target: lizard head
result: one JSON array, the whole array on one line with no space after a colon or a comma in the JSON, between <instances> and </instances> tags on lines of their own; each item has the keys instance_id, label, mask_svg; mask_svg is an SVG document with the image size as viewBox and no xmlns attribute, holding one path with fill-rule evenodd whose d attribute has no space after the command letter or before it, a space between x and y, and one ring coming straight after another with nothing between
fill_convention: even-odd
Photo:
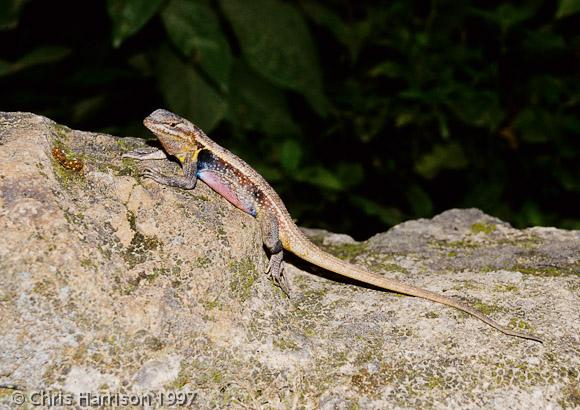
<instances>
[{"instance_id":1,"label":"lizard head","mask_svg":"<svg viewBox=\"0 0 580 410\"><path fill-rule=\"evenodd\" d=\"M156 135L163 147L167 153L176 157L182 162L184 157L189 153L195 151L197 145L196 139L201 131L195 125L183 118L166 110L158 109L144 119L144 125Z\"/></svg>"}]
</instances>

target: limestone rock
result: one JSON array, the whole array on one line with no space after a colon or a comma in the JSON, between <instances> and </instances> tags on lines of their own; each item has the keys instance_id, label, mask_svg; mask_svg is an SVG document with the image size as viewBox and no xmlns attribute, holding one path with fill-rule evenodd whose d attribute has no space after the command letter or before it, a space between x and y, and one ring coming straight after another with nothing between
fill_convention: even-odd
<instances>
[{"instance_id":1,"label":"limestone rock","mask_svg":"<svg viewBox=\"0 0 580 410\"><path fill-rule=\"evenodd\" d=\"M535 331L546 338L545 344L509 337L452 308L351 283L290 257L285 267L294 291L290 300L266 278L267 255L263 249L257 224L200 182L194 191L175 190L138 177L141 163L121 158L122 153L145 144L144 140L71 130L42 117L23 113L0 113L0 385L20 387L29 404L35 392L76 405L81 394L160 400L183 395L197 408L233 407L266 408L580 408L579 368L580 300L580 232L545 228L518 230L475 209L448 211L430 220L409 221L362 243L321 231L310 231L314 240L330 252L383 274L466 301L502 323ZM0 405L12 406L16 390L0 388ZM149 163L171 173L179 167L168 160Z\"/></svg>"}]
</instances>

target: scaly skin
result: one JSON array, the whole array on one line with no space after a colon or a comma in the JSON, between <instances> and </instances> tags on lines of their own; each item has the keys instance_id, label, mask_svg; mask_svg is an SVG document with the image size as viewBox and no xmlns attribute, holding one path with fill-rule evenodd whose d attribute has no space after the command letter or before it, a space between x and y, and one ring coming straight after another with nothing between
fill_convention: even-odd
<instances>
[{"instance_id":1,"label":"scaly skin","mask_svg":"<svg viewBox=\"0 0 580 410\"><path fill-rule=\"evenodd\" d=\"M157 110L144 120L144 124L156 135L167 153L176 157L181 163L184 170L184 176L166 176L153 169L147 169L143 175L163 184L188 189L194 188L198 177L237 207L257 218L260 223L265 245L272 254L268 270L284 291L289 292L282 270L282 248L313 264L343 276L387 290L426 299L456 308L470 314L507 335L543 342L539 336L515 331L497 323L477 310L458 301L393 279L384 277L339 259L321 250L306 238L295 224L279 196L260 174L241 159L206 136L203 131L188 121L170 112L163 110ZM127 157L141 159L163 159L166 155L159 152L146 153L135 152L124 155Z\"/></svg>"}]
</instances>

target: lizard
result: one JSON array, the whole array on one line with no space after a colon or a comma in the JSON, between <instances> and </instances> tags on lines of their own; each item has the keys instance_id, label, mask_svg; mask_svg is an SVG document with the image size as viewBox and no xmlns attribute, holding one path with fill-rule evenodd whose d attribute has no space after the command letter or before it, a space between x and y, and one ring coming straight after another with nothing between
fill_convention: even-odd
<instances>
[{"instance_id":1,"label":"lizard","mask_svg":"<svg viewBox=\"0 0 580 410\"><path fill-rule=\"evenodd\" d=\"M158 109L144 119L144 125L156 135L163 149L143 149L125 153L123 157L144 160L152 159L156 160L167 159L168 155L177 158L182 169L182 174L166 175L154 168L146 167L141 175L163 185L189 190L194 189L198 178L236 207L254 217L259 222L263 243L270 255L267 272L284 292L289 294L288 284L283 271L283 254L285 250L312 264L345 277L386 290L421 298L453 307L469 314L507 335L532 340L543 343L542 338L533 334L520 332L501 325L478 310L455 299L418 287L410 285L393 278L385 277L340 259L320 249L307 238L293 221L282 200L265 179L246 162L208 137L201 129L189 121L166 110Z\"/></svg>"}]
</instances>

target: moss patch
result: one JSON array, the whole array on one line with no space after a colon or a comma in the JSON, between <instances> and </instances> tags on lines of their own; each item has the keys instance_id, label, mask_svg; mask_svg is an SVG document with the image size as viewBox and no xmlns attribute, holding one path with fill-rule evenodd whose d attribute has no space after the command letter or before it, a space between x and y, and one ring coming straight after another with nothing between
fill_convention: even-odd
<instances>
[{"instance_id":1,"label":"moss patch","mask_svg":"<svg viewBox=\"0 0 580 410\"><path fill-rule=\"evenodd\" d=\"M234 261L230 262L229 267L232 270L233 274L232 280L230 284L230 289L232 296L243 301L247 300L250 296L252 287L259 276L255 265L248 257L240 261Z\"/></svg>"},{"instance_id":2,"label":"moss patch","mask_svg":"<svg viewBox=\"0 0 580 410\"><path fill-rule=\"evenodd\" d=\"M300 347L298 343L292 340L285 337L281 337L281 338L273 340L273 345L277 347L279 349L283 351L287 350L296 351L300 349Z\"/></svg>"},{"instance_id":3,"label":"moss patch","mask_svg":"<svg viewBox=\"0 0 580 410\"><path fill-rule=\"evenodd\" d=\"M408 274L409 272L407 269L400 265L393 263L382 263L384 264L379 264L373 265L373 270L379 270L375 268L380 268L380 270L383 270L389 272L398 272Z\"/></svg>"},{"instance_id":4,"label":"moss patch","mask_svg":"<svg viewBox=\"0 0 580 410\"><path fill-rule=\"evenodd\" d=\"M137 230L135 220L136 218L134 213L129 211L128 214L128 220L131 228L134 232L134 235L129 245L123 255L124 259L131 268L146 261L150 251L158 249L160 247L160 243L157 238L143 235L140 231Z\"/></svg>"},{"instance_id":5,"label":"moss patch","mask_svg":"<svg viewBox=\"0 0 580 410\"><path fill-rule=\"evenodd\" d=\"M528 274L538 276L553 277L557 277L561 276L565 273L564 269L556 267L530 267L519 265L517 265L511 268L514 271L520 272L524 274Z\"/></svg>"},{"instance_id":6,"label":"moss patch","mask_svg":"<svg viewBox=\"0 0 580 410\"><path fill-rule=\"evenodd\" d=\"M118 176L130 176L134 178L138 181L140 181L141 174L142 174L137 164L137 160L126 158L121 158L121 166L114 166L110 164L106 165Z\"/></svg>"},{"instance_id":7,"label":"moss patch","mask_svg":"<svg viewBox=\"0 0 580 410\"><path fill-rule=\"evenodd\" d=\"M177 377L169 384L165 386L165 388L170 389L178 390L181 389L190 382L190 377L187 371L186 370L185 366L181 365L180 370Z\"/></svg>"},{"instance_id":8,"label":"moss patch","mask_svg":"<svg viewBox=\"0 0 580 410\"><path fill-rule=\"evenodd\" d=\"M204 256L197 257L194 263L194 266L199 268L204 269L210 267L212 263L212 261L210 257L204 255Z\"/></svg>"},{"instance_id":9,"label":"moss patch","mask_svg":"<svg viewBox=\"0 0 580 410\"><path fill-rule=\"evenodd\" d=\"M473 249L481 247L482 245L478 243L471 242L468 240L449 241L432 239L428 243L429 246L436 249L446 249L450 248L455 249ZM449 251L452 252L456 252L454 256L458 255L456 251Z\"/></svg>"},{"instance_id":10,"label":"moss patch","mask_svg":"<svg viewBox=\"0 0 580 410\"><path fill-rule=\"evenodd\" d=\"M96 272L98 267L96 262L91 258L84 258L80 260L80 264L83 268L88 269L90 269Z\"/></svg>"},{"instance_id":11,"label":"moss patch","mask_svg":"<svg viewBox=\"0 0 580 410\"><path fill-rule=\"evenodd\" d=\"M509 284L503 284L497 285L494 287L494 291L499 292L517 292L520 290L519 289L515 284L511 284L507 283Z\"/></svg>"},{"instance_id":12,"label":"moss patch","mask_svg":"<svg viewBox=\"0 0 580 410\"><path fill-rule=\"evenodd\" d=\"M341 259L346 260L351 260L367 251L366 245L362 244L343 244L341 245L336 245L328 246L324 247L328 252Z\"/></svg>"},{"instance_id":13,"label":"moss patch","mask_svg":"<svg viewBox=\"0 0 580 410\"><path fill-rule=\"evenodd\" d=\"M494 232L497 228L496 224L479 222L471 225L470 229L473 234L483 233L486 234L490 234Z\"/></svg>"},{"instance_id":14,"label":"moss patch","mask_svg":"<svg viewBox=\"0 0 580 410\"><path fill-rule=\"evenodd\" d=\"M523 320L519 318L511 318L509 322L508 326L514 329L530 331L532 332L535 330L530 324Z\"/></svg>"},{"instance_id":15,"label":"moss patch","mask_svg":"<svg viewBox=\"0 0 580 410\"><path fill-rule=\"evenodd\" d=\"M580 386L576 383L571 383L563 389L563 398L557 401L563 408L580 408Z\"/></svg>"},{"instance_id":16,"label":"moss patch","mask_svg":"<svg viewBox=\"0 0 580 410\"><path fill-rule=\"evenodd\" d=\"M499 307L494 305L487 304L483 302L477 302L473 304L474 307L481 312L486 315L490 315L495 312L501 311L503 309Z\"/></svg>"},{"instance_id":17,"label":"moss patch","mask_svg":"<svg viewBox=\"0 0 580 410\"><path fill-rule=\"evenodd\" d=\"M51 150L51 162L54 174L59 183L66 188L74 184L85 183L84 175L82 171L84 166L84 162L79 155L75 154L67 147L62 143L56 141Z\"/></svg>"}]
</instances>

